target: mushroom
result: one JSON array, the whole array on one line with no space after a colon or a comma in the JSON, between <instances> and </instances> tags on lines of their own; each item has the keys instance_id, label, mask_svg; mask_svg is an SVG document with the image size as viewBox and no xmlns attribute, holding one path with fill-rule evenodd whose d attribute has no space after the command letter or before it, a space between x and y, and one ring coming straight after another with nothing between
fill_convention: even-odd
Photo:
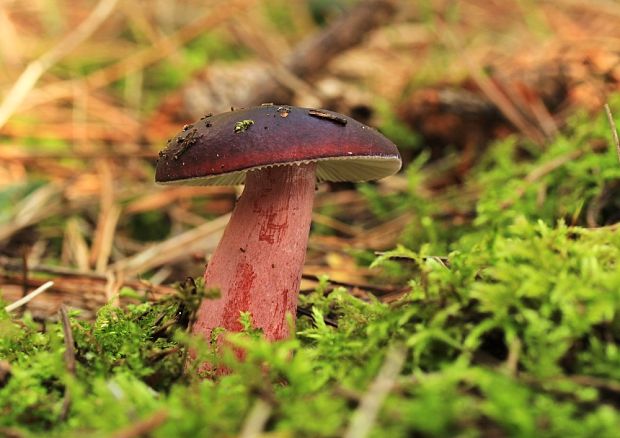
<instances>
[{"instance_id":1,"label":"mushroom","mask_svg":"<svg viewBox=\"0 0 620 438\"><path fill-rule=\"evenodd\" d=\"M365 181L377 179L396 173L401 168L401 158L395 145L375 130L343 115L331 111L265 104L260 106L205 117L191 125L186 125L160 154L156 171L156 182L164 184L224 185L246 184L244 190L237 203L219 244L209 261L204 276L206 288L219 288L220 298L206 299L200 305L192 331L210 339L212 330L218 326L231 331L241 331L240 312L251 312L253 324L270 340L280 340L290 335L286 315L296 315L299 287L308 239L316 183L323 181Z\"/></svg>"}]
</instances>

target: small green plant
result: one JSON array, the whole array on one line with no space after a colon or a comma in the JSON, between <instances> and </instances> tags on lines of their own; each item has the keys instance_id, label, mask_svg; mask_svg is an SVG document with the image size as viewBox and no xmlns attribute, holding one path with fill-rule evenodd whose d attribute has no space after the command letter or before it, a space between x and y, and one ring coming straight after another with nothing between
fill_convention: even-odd
<instances>
[{"instance_id":1,"label":"small green plant","mask_svg":"<svg viewBox=\"0 0 620 438\"><path fill-rule=\"evenodd\" d=\"M237 133L243 132L250 128L254 123L254 122L255 121L246 119L247 120L243 120L236 123L234 128L234 132Z\"/></svg>"}]
</instances>

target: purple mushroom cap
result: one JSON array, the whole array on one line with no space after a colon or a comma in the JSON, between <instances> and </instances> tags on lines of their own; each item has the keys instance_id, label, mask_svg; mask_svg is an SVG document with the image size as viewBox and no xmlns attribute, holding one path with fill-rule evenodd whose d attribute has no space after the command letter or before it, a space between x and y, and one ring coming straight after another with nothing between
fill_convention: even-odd
<instances>
[{"instance_id":1,"label":"purple mushroom cap","mask_svg":"<svg viewBox=\"0 0 620 438\"><path fill-rule=\"evenodd\" d=\"M259 106L206 117L190 125L186 125L181 133L170 140L167 147L161 152L156 171L156 182L165 184L228 185L243 184L248 171L266 167L317 162L316 176L317 181L350 181L355 182L379 179L397 172L401 166L401 158L395 145L376 130L341 114L326 110L309 109L283 105L264 104Z\"/></svg>"}]
</instances>

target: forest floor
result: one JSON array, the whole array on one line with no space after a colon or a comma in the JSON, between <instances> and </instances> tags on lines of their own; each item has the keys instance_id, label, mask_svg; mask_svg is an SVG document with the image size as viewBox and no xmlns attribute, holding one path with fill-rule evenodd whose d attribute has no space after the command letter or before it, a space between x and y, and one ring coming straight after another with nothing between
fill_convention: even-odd
<instances>
[{"instance_id":1,"label":"forest floor","mask_svg":"<svg viewBox=\"0 0 620 438\"><path fill-rule=\"evenodd\" d=\"M0 5L0 90L0 301L0 435L21 436L401 436L445 437L616 436L620 423L620 150L616 126L620 121L620 5L609 0L540 2L476 0L452 2L276 0L141 2L48 0L34 3L12 2ZM199 278L223 231L240 190L236 187L155 186L153 174L158 152L181 127L205 115L265 102L336 110L377 128L398 146L404 161L401 173L370 184L327 183L318 186L294 336L278 343L264 342L248 315L240 315L244 331L227 337L231 345L246 352L243 362L231 351L221 352L186 331L202 291ZM226 372L202 374L184 365L188 349ZM44 292L18 305L18 300L43 285Z\"/></svg>"}]
</instances>

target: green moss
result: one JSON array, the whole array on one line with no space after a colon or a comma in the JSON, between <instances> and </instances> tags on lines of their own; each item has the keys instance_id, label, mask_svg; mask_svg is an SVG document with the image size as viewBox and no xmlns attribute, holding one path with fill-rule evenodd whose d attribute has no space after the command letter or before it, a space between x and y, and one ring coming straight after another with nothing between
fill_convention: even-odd
<instances>
[{"instance_id":1,"label":"green moss","mask_svg":"<svg viewBox=\"0 0 620 438\"><path fill-rule=\"evenodd\" d=\"M610 128L605 116L602 112L593 120L582 114L572 118L566 131L545 148L535 147L512 138L501 143L489 151L472 182L483 189L481 198L477 205L478 215L475 223L482 227L504 227L521 214L533 220L540 219L552 224L557 218L565 218L568 223L586 224L589 207L597 222L604 223L617 218L605 216L605 211L597 212L593 203L607 200L596 197L614 195L616 188L614 184L620 177L617 153L609 140ZM614 108L620 108L620 103L616 97Z\"/></svg>"},{"instance_id":2,"label":"green moss","mask_svg":"<svg viewBox=\"0 0 620 438\"><path fill-rule=\"evenodd\" d=\"M421 143L421 138L404 123L398 119L389 103L381 100L376 103L376 108L381 120L379 127L380 132L391 140L402 149L411 149L416 150L420 149Z\"/></svg>"},{"instance_id":3,"label":"green moss","mask_svg":"<svg viewBox=\"0 0 620 438\"><path fill-rule=\"evenodd\" d=\"M203 34L175 52L175 56L168 61L159 63L146 69L145 68L144 87L152 92L148 94L145 106L148 110L157 104L162 96L180 87L188 82L194 74L215 61L222 62L234 61L242 59L247 55L247 50L233 41L222 32L211 31ZM125 81L119 81L117 85L120 93L125 86Z\"/></svg>"},{"instance_id":4,"label":"green moss","mask_svg":"<svg viewBox=\"0 0 620 438\"><path fill-rule=\"evenodd\" d=\"M252 120L247 119L240 121L236 122L234 129L235 134L236 133L240 133L245 131L251 127L255 122Z\"/></svg>"},{"instance_id":5,"label":"green moss","mask_svg":"<svg viewBox=\"0 0 620 438\"><path fill-rule=\"evenodd\" d=\"M170 234L171 224L168 215L160 211L148 211L150 212L139 213L131 216L128 222L127 227L132 238L142 241L152 241L165 239Z\"/></svg>"},{"instance_id":6,"label":"green moss","mask_svg":"<svg viewBox=\"0 0 620 438\"><path fill-rule=\"evenodd\" d=\"M163 408L170 418L154 435L165 436L176 428L181 436L207 432L217 437L236 433L256 398L262 394L274 403L270 429L300 436L334 436L342 433L356 407L338 388L364 393L381 366L388 346L402 343L408 350L406 365L376 424L376 437L388 432L397 436L419 433L428 436L449 436L459 431L496 430L511 436L557 436L572 430L611 435L620 424L620 416L599 387L619 379L620 359L616 343L620 336L620 235L609 231L532 223L521 217L501 235L481 241L474 251L453 251L444 264L431 261L422 253L400 249L377 260L377 267L395 255L411 258L418 266L419 278L411 280L412 292L394 306L358 301L341 288L325 296L321 289L301 300L314 308L314 320L300 319L296 338L271 345L255 335L237 334L229 341L247 351L246 360L239 363L231 353L220 359L232 372L213 381L181 378L183 341L177 336L153 336L178 310L179 301L134 305L125 310L105 306L93 324L73 319L78 365L75 378L64 370L62 332L58 324L48 324L44 333L32 321L15 322L3 314L0 356L11 364L11 377L0 391L1 424L35 432L50 429L58 434L88 430L112 431ZM60 422L59 413L66 387L75 397L68 420ZM325 324L323 314L339 322L337 330ZM158 352L181 348L156 360ZM588 384L582 376L591 376L597 384Z\"/></svg>"}]
</instances>

